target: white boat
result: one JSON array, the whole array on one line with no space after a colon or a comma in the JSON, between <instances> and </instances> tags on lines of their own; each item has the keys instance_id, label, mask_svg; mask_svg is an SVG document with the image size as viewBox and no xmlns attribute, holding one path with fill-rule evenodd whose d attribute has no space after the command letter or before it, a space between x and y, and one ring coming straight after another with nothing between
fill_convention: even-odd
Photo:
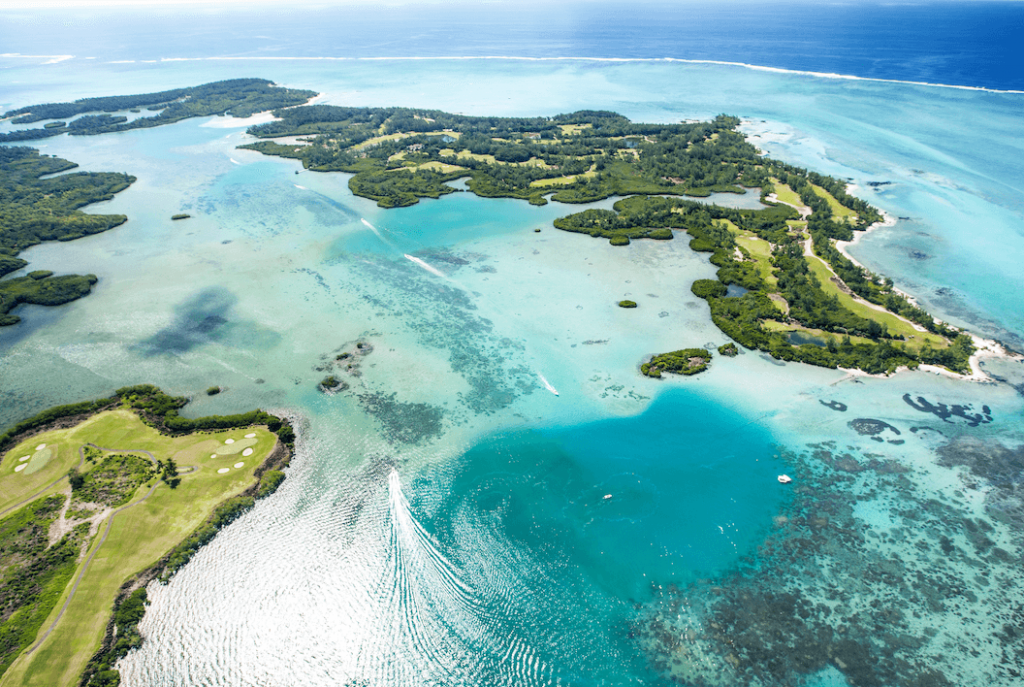
<instances>
[{"instance_id":1,"label":"white boat","mask_svg":"<svg viewBox=\"0 0 1024 687\"><path fill-rule=\"evenodd\" d=\"M783 484L787 484L791 482L792 482L792 478L785 474L783 474L778 476L778 481Z\"/></svg>"}]
</instances>

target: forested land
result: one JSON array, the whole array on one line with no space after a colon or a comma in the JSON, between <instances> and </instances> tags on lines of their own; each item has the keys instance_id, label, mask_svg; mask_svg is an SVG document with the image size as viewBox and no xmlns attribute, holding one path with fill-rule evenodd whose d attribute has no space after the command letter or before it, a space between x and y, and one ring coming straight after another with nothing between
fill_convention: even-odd
<instances>
[{"instance_id":1,"label":"forested land","mask_svg":"<svg viewBox=\"0 0 1024 687\"><path fill-rule=\"evenodd\" d=\"M671 241L677 231L689 232L693 249L708 253L718 269L717 280L695 282L693 292L708 301L714 323L739 344L780 358L823 366L857 368L876 373L927 363L966 373L973 348L969 336L935 320L896 291L891 280L870 273L851 262L834 246L882 219L877 209L848 193L844 182L765 157L736 130L740 120L723 114L706 123L636 124L616 113L592 110L537 118L468 117L439 111L402 108L360 108L317 105L275 111L280 120L251 127L248 132L262 140L242 147L301 161L307 170L351 172L350 190L385 207L405 206L456 191L448 182L465 177L468 190L481 196L520 198L539 205L547 202L586 203L613 196L631 196L616 203L614 211L591 209L555 220L556 228L609 239L614 246L645 238ZM687 200L681 196L704 197L716 192L740 193L756 187L767 207L761 210L736 210ZM648 370L676 372L704 369L676 351L647 362ZM303 136L305 141L281 143L272 138ZM777 191L788 203L766 200ZM729 294L728 285L739 286L742 293Z\"/></svg>"},{"instance_id":2,"label":"forested land","mask_svg":"<svg viewBox=\"0 0 1024 687\"><path fill-rule=\"evenodd\" d=\"M145 94L78 99L74 102L41 104L20 108L6 112L3 118L13 118L13 124L28 124L51 119L63 120L78 117L69 123L62 121L50 122L41 128L17 130L0 136L0 143L41 139L66 133L73 135L92 135L159 126L189 118L222 115L247 117L258 112L301 105L317 95L314 91L283 88L266 79L245 78L214 82L198 86ZM156 113L129 121L127 117L108 113L143 108Z\"/></svg>"},{"instance_id":3,"label":"forested land","mask_svg":"<svg viewBox=\"0 0 1024 687\"><path fill-rule=\"evenodd\" d=\"M614 196L640 193L705 196L713 192L743 192L743 187L759 187L768 179L758 165L757 151L734 129L739 120L724 115L709 122L686 124L635 124L615 112L583 111L551 117L524 118L470 117L437 111L402 108L356 108L318 105L275 111L280 120L249 128L249 133L263 139L285 136L309 136L310 145L281 144L267 139L244 147L273 155L299 159L308 170L353 172L350 187L355 194L376 200L381 207L406 206L453 191L445 182L467 177L469 190L481 196L521 198L537 205L549 202L584 203Z\"/></svg>"},{"instance_id":4,"label":"forested land","mask_svg":"<svg viewBox=\"0 0 1024 687\"><path fill-rule=\"evenodd\" d=\"M617 201L613 211L589 209L554 221L559 229L612 239L645 237L657 230L684 231L691 235L690 248L711 254L710 262L718 267L716 280L697 280L690 289L708 302L714 323L733 340L747 348L765 351L777 359L798 361L820 366L861 369L873 373L890 373L900 366L915 367L924 362L967 373L969 357L974 350L969 336L935 320L894 291L890 281L871 274L845 259L834 246L834 239L850 238L851 226L812 215L804 229L794 209L782 204L762 210L729 209L676 198L637 196ZM837 288L849 285L843 298L829 290L812 268L814 257L804 254L808 240L838 275L828 281ZM882 307L875 309L864 303L855 313L853 292ZM729 296L728 285L741 287L742 294ZM760 244L767 254L754 252Z\"/></svg>"},{"instance_id":5,"label":"forested land","mask_svg":"<svg viewBox=\"0 0 1024 687\"><path fill-rule=\"evenodd\" d=\"M107 452L87 444L80 446L84 462L66 474L71 488L70 504L64 492L44 495L0 518L0 677L21 652L32 643L82 563L84 550L91 544L89 519L104 509L118 508L138 499L144 486L151 487L160 476L173 490L179 486L178 468L170 457L152 462L140 451ZM0 433L0 456L32 434L77 425L93 415L119 406L134 411L144 422L166 435L177 436L203 430L218 430L265 425L288 450L271 453L253 473L255 481L246 491L214 506L208 518L168 551L152 569L138 575L167 580L222 528L251 507L256 499L272 494L286 476L280 469L288 464L295 438L290 422L260 410L228 416L211 416L193 419L180 418L178 412L189 400L166 394L156 386L143 384L119 389L111 397L51 408ZM114 608L113 625L117 628L107 638L86 669L81 684L115 686L120 679L113 663L142 642L136 626L144 613L145 591L134 591L139 578L134 575L126 582ZM50 527L58 520L64 521L66 534L54 540ZM19 479L16 473L4 471L4 479ZM109 609L97 608L95 613L108 613ZM69 446L63 450L77 450L79 446Z\"/></svg>"},{"instance_id":6,"label":"forested land","mask_svg":"<svg viewBox=\"0 0 1024 687\"><path fill-rule=\"evenodd\" d=\"M29 264L16 256L20 251L45 241L66 241L105 231L126 221L125 215L94 215L81 212L79 208L103 200L108 200L134 182L136 178L126 174L85 172L51 175L78 167L74 162L41 154L33 148L0 146L0 278ZM52 271L38 270L23 277L0 280L0 326L15 324L21 319L9 312L19 304L60 305L88 294L96 279L94 275L67 275L54 277Z\"/></svg>"}]
</instances>

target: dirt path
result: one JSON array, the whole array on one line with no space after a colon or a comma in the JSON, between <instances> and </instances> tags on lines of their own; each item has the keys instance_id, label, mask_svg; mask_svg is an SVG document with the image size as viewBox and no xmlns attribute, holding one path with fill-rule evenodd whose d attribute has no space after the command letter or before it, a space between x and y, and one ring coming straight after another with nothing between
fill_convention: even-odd
<instances>
[{"instance_id":1,"label":"dirt path","mask_svg":"<svg viewBox=\"0 0 1024 687\"><path fill-rule=\"evenodd\" d=\"M123 511L140 504L147 500L160 484L159 479L143 498L114 510L107 519L107 525L101 538L81 568L73 586L58 615L43 635L28 649L22 654L25 656L29 655L45 641L59 623L74 597L79 585L96 554L105 542L111 530L114 517ZM155 464L159 463L151 452L143 450L131 450L102 448L90 443L89 446L105 451L119 453L145 454ZM199 465L186 466L186 472L179 469L178 474L188 474L199 470ZM84 451L80 447L80 453L84 459Z\"/></svg>"}]
</instances>

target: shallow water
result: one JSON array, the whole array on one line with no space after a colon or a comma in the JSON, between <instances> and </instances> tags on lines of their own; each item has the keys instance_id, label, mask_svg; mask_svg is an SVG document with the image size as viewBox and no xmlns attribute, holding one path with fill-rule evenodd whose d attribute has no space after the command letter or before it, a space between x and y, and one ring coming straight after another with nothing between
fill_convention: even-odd
<instances>
[{"instance_id":1,"label":"shallow water","mask_svg":"<svg viewBox=\"0 0 1024 687\"><path fill-rule=\"evenodd\" d=\"M1014 684L1004 667L1021 645L997 634L1022 583L1015 483L1000 480L1021 441L1021 398L1011 385L970 385L923 372L869 380L743 354L693 379L650 381L635 368L646 353L726 342L688 285L715 272L683 239L616 246L552 229L551 220L579 208L480 198L464 192L390 212L349 193L345 176L299 172L298 164L234 149L246 135L217 118L107 137L49 138L38 146L94 170L129 171L140 180L95 212L124 212L131 221L99 236L26 250L30 268L97 273L95 293L64 308L21 308L22 324L0 332L3 424L57 403L99 396L127 383L150 382L195 399L188 412L196 415L262 407L301 415L300 451L280 492L229 527L165 587L153 587L142 648L120 663L125 685L344 684L650 684L669 673L685 684L735 684L756 671L764 684L789 684L794 674L814 674L812 684L843 684L834 656L851 665L877 622L897 628L874 646L868 667L883 684L906 684L924 669L898 668L884 651L942 672L954 683ZM464 62L454 86L449 62L407 63L174 62L155 65L8 65L13 105L78 96L73 80L101 94L113 78L126 93L253 74L323 91L333 104L410 104L480 114L549 114L587 107L618 110L637 120L674 121L729 112L741 115L756 144L775 157L854 181L863 197L902 220L858 242L852 251L946 319L1016 343L1024 334L1013 294L1021 290L1020 171L1009 152L1019 147L1020 96L833 80L712 65ZM315 385L358 340L373 344L345 394L323 396ZM757 624L737 612L745 606L800 620L733 636L733 649L710 623ZM774 665L757 652L779 652L779 641L800 641L812 658L799 665ZM964 408L958 416L929 412L940 403ZM835 585L859 580L855 593L836 596ZM199 393L213 383L227 390L212 398ZM614 306L623 297L640 303L634 311ZM880 602L901 616L877 616Z\"/></svg>"}]
</instances>

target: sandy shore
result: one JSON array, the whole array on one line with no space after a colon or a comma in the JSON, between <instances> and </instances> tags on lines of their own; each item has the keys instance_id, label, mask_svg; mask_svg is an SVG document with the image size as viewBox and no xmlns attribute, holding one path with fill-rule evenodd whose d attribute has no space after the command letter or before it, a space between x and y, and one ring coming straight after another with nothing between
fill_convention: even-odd
<instances>
[{"instance_id":1,"label":"sandy shore","mask_svg":"<svg viewBox=\"0 0 1024 687\"><path fill-rule=\"evenodd\" d=\"M234 117L229 115L217 117L201 125L202 127L211 128L245 128L274 121L279 121L279 118L273 116L272 111L268 111L260 112L245 118ZM322 92L302 105L313 105L321 102L327 97Z\"/></svg>"}]
</instances>

